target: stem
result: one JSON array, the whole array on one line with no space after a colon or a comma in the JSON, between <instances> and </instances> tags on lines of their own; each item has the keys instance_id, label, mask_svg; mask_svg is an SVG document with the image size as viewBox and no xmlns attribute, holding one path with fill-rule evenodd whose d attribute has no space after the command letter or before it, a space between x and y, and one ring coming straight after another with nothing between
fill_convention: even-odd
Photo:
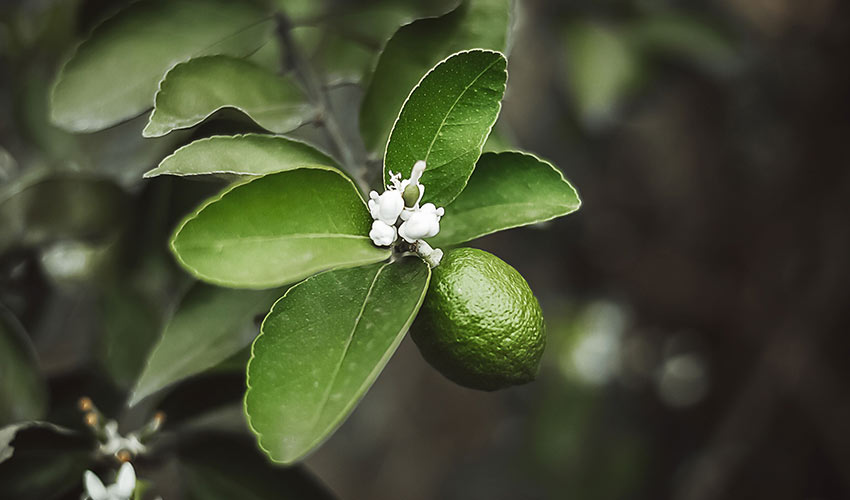
<instances>
[{"instance_id":1,"label":"stem","mask_svg":"<svg viewBox=\"0 0 850 500\"><path fill-rule=\"evenodd\" d=\"M309 63L304 57L291 35L291 22L282 14L278 13L276 17L278 22L277 33L286 50L285 58L283 62L284 68L291 67L302 82L309 98L318 109L318 118L331 145L346 171L350 173L357 184L364 193L369 193L368 181L366 181L367 167L357 162L353 151L345 137L332 107L326 90Z\"/></svg>"}]
</instances>

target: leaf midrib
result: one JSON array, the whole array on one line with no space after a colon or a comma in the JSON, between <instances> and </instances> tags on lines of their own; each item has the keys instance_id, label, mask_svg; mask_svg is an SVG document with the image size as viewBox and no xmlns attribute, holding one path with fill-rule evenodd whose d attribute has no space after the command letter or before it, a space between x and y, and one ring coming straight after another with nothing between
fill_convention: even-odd
<instances>
[{"instance_id":1,"label":"leaf midrib","mask_svg":"<svg viewBox=\"0 0 850 500\"><path fill-rule=\"evenodd\" d=\"M355 320L347 340L341 357L335 368L322 400L321 405L316 413L314 420L311 426L311 431L315 436L316 429L328 403L334 386L340 370L347 356L356 331L363 316L367 304L380 275L386 267L391 264L388 263L381 266L377 271L370 285L364 298L359 312Z\"/></svg>"},{"instance_id":2,"label":"leaf midrib","mask_svg":"<svg viewBox=\"0 0 850 500\"><path fill-rule=\"evenodd\" d=\"M455 100L447 111L431 141L425 155L424 161L427 163L432 149L440 132L445 125L447 119L451 114L456 106L470 88L488 71L500 60L496 58L475 77L464 89ZM437 168L443 165L435 166L432 168Z\"/></svg>"},{"instance_id":3,"label":"leaf midrib","mask_svg":"<svg viewBox=\"0 0 850 500\"><path fill-rule=\"evenodd\" d=\"M211 241L220 246L245 243L259 243L279 241L283 241L291 239L333 239L337 238L346 239L361 239L366 240L370 239L369 236L343 233L296 233L287 235L273 236L222 237L220 237ZM185 248L207 247L211 243L207 242L190 245L181 245Z\"/></svg>"}]
</instances>

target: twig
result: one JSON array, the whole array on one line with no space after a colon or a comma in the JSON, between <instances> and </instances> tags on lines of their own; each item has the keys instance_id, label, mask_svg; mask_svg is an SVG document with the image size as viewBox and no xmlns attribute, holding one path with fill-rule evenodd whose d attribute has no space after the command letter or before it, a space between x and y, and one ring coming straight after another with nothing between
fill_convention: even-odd
<instances>
[{"instance_id":1,"label":"twig","mask_svg":"<svg viewBox=\"0 0 850 500\"><path fill-rule=\"evenodd\" d=\"M291 35L291 23L283 14L277 13L276 18L278 23L277 34L286 49L283 64L285 69L291 67L302 82L309 98L319 110L318 117L327 137L344 167L352 176L362 190L368 193L367 170L365 165L358 164L351 148L343 133L332 107L326 90L309 63L304 57Z\"/></svg>"}]
</instances>

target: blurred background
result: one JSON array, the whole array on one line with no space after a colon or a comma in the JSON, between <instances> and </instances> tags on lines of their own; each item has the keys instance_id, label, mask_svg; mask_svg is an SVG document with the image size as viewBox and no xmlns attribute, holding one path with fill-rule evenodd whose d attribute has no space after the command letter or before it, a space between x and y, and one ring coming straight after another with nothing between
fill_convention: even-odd
<instances>
[{"instance_id":1,"label":"blurred background","mask_svg":"<svg viewBox=\"0 0 850 500\"><path fill-rule=\"evenodd\" d=\"M840 0L520 0L510 54L508 94L489 149L522 147L554 162L578 189L584 203L579 213L536 227L511 230L473 242L519 269L542 303L548 325L548 346L537 382L492 394L454 386L424 362L407 339L353 415L304 465L337 496L346 499L796 499L850 499L850 80L850 3ZM0 299L4 329L31 341L43 380L15 380L0 366L6 400L0 403L2 424L35 412L56 423L80 426L74 400L85 394L116 416L171 306L191 280L175 267L164 243L175 222L221 184L165 178L143 182L140 175L188 139L230 130L226 119L161 139L141 139L144 117L95 134L72 135L50 126L46 118L48 86L69 48L117 4L100 0L5 1L0 6ZM202 425L241 428L238 404L244 382L238 369L224 366L179 386L159 404L176 427L184 414L212 411ZM356 111L363 88L341 82L333 91L338 106ZM0 352L21 348L5 339Z\"/></svg>"}]
</instances>

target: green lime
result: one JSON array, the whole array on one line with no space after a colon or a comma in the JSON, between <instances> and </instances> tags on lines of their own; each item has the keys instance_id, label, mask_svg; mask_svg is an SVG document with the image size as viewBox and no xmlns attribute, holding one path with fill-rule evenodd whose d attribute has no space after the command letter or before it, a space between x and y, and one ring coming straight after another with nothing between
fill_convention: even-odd
<instances>
[{"instance_id":1,"label":"green lime","mask_svg":"<svg viewBox=\"0 0 850 500\"><path fill-rule=\"evenodd\" d=\"M473 248L459 248L448 251L433 272L429 288L423 305L411 330L411 335L426 360L450 380L467 387L484 390L493 390L529 382L536 377L545 344L544 322L541 309L526 281L514 268L490 253Z\"/></svg>"}]
</instances>

